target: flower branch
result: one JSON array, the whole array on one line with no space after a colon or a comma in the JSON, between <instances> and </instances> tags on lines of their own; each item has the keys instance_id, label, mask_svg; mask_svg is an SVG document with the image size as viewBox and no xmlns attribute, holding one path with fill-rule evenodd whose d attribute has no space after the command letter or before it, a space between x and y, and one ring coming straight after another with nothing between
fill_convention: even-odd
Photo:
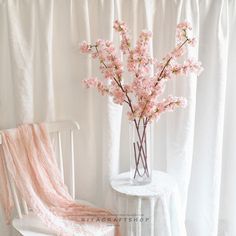
<instances>
[{"instance_id":1,"label":"flower branch","mask_svg":"<svg viewBox=\"0 0 236 236\"><path fill-rule=\"evenodd\" d=\"M147 162L146 126L149 123L160 118L161 114L174 110L177 108L186 106L186 99L181 97L175 97L171 95L160 101L160 96L164 94L166 82L179 76L187 76L191 74L199 75L202 70L201 63L193 58L187 58L182 64L177 61L183 57L188 47L194 47L196 44L196 39L188 36L193 27L187 22L183 22L177 25L176 32L176 47L159 62L150 56L149 46L152 35L151 31L143 30L141 33L134 48L131 47L131 42L127 27L125 23L117 20L114 24L113 28L121 35L120 50L125 57L127 57L126 68L128 72L133 79L129 83L124 76L124 65L117 53L114 45L111 41L98 39L95 44L90 44L85 41L79 46L82 53L88 53L92 55L92 58L99 60L100 65L99 67L104 79L91 78L84 80L85 85L89 88L93 87L97 89L100 94L111 96L114 102L121 105L125 103L128 105L129 109L127 113L129 120L134 123L138 139L133 145L135 156L135 162L137 167L141 164L144 169L143 174L148 175L149 172ZM134 175L142 175L137 168ZM151 66L154 66L154 75L151 74ZM142 122L144 129L140 128Z\"/></svg>"}]
</instances>

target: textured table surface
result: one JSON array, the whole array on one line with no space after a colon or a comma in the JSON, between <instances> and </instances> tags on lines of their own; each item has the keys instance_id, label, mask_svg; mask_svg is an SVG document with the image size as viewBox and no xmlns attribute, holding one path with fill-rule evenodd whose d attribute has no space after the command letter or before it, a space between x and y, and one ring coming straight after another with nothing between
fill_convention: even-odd
<instances>
[{"instance_id":1,"label":"textured table surface","mask_svg":"<svg viewBox=\"0 0 236 236\"><path fill-rule=\"evenodd\" d=\"M152 181L150 184L142 185L133 185L130 179L129 172L122 173L115 177L111 181L111 186L116 194L115 195L115 207L119 215L129 217L130 222L121 222L121 227L123 235L130 236L130 235L141 236L186 236L186 233L184 221L184 212L181 206L181 202L179 198L179 192L177 183L171 175L160 171L153 171L152 176ZM134 222L133 218L140 217L140 220ZM141 221L142 217L149 220L146 222Z\"/></svg>"},{"instance_id":2,"label":"textured table surface","mask_svg":"<svg viewBox=\"0 0 236 236\"><path fill-rule=\"evenodd\" d=\"M153 171L152 176L152 182L148 184L144 185L133 185L130 180L129 176L129 172L122 173L115 177L111 180L111 185L114 190L122 194L129 195L129 196L146 197L155 197L159 195L166 194L170 193L176 190L177 185L175 180L168 174L160 171Z\"/></svg>"}]
</instances>

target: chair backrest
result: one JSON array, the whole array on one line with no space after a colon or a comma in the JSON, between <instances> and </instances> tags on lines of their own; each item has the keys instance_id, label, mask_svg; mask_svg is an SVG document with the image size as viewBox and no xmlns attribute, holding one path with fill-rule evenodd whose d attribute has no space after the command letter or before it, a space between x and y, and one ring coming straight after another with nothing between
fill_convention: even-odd
<instances>
[{"instance_id":1,"label":"chair backrest","mask_svg":"<svg viewBox=\"0 0 236 236\"><path fill-rule=\"evenodd\" d=\"M75 133L79 131L79 126L77 122L73 121L59 121L55 122L46 123L46 126L52 140L56 155L58 163L62 175L63 181L65 177L64 174L64 166L65 162L63 160L66 158L64 157L69 155L70 159L65 160L71 164L67 165L70 175L65 183L68 187L71 195L74 200L75 196ZM23 214L28 215L29 211L28 207L24 199L19 196L16 186L9 174L7 169L8 179L10 186L15 205L19 219L20 217L21 219ZM2 144L2 140L1 131L0 132L0 145ZM66 155L65 154L64 149L67 149Z\"/></svg>"}]
</instances>

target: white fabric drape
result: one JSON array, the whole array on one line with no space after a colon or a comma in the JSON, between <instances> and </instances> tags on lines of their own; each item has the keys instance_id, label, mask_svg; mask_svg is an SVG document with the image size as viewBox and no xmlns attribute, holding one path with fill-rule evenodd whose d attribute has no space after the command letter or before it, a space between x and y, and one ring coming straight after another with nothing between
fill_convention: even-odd
<instances>
[{"instance_id":1,"label":"white fabric drape","mask_svg":"<svg viewBox=\"0 0 236 236\"><path fill-rule=\"evenodd\" d=\"M236 26L236 2L232 0L173 0L169 1L127 0L50 0L46 1L12 0L0 0L0 129L12 127L19 123L58 119L75 119L81 124L79 156L77 160L77 188L78 196L100 205L108 204L109 177L127 169L129 165L127 125L125 113L120 106L114 105L110 99L102 98L93 91L84 89L81 82L86 76L98 74L98 64L78 52L78 43L83 40L93 41L98 38L106 38L118 41L118 36L113 34L112 25L114 19L120 18L127 22L134 41L142 28L150 28L154 33L152 49L153 56L160 58L174 46L175 25L182 20L186 19L193 23L194 34L200 39L197 48L189 52L190 56L198 56L205 69L200 78L180 79L169 84L167 92L188 97L188 109L165 115L155 126L155 158L154 169L165 170L177 179L182 197L183 207L186 211L186 223L188 236L236 236L236 187L234 181L236 177L236 149L234 143L236 131L236 111L234 103L236 96L234 90L236 83L234 78L236 65L236 34L234 30ZM2 218L0 218L0 235L8 236L16 234L10 228L5 226Z\"/></svg>"}]
</instances>

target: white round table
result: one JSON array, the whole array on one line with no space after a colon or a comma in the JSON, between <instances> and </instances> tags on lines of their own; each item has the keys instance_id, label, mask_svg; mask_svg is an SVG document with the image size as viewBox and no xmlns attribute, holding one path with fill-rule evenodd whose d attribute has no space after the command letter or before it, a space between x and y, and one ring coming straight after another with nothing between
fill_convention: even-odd
<instances>
[{"instance_id":1,"label":"white round table","mask_svg":"<svg viewBox=\"0 0 236 236\"><path fill-rule=\"evenodd\" d=\"M111 181L111 186L115 193L117 212L121 219L121 224L122 230L126 236L134 235L137 236L185 236L186 232L184 222L184 217L182 209L180 205L179 194L177 183L169 174L158 171L153 171L152 176L152 183L145 185L133 185L129 178L129 172L122 173L115 177Z\"/></svg>"}]
</instances>

